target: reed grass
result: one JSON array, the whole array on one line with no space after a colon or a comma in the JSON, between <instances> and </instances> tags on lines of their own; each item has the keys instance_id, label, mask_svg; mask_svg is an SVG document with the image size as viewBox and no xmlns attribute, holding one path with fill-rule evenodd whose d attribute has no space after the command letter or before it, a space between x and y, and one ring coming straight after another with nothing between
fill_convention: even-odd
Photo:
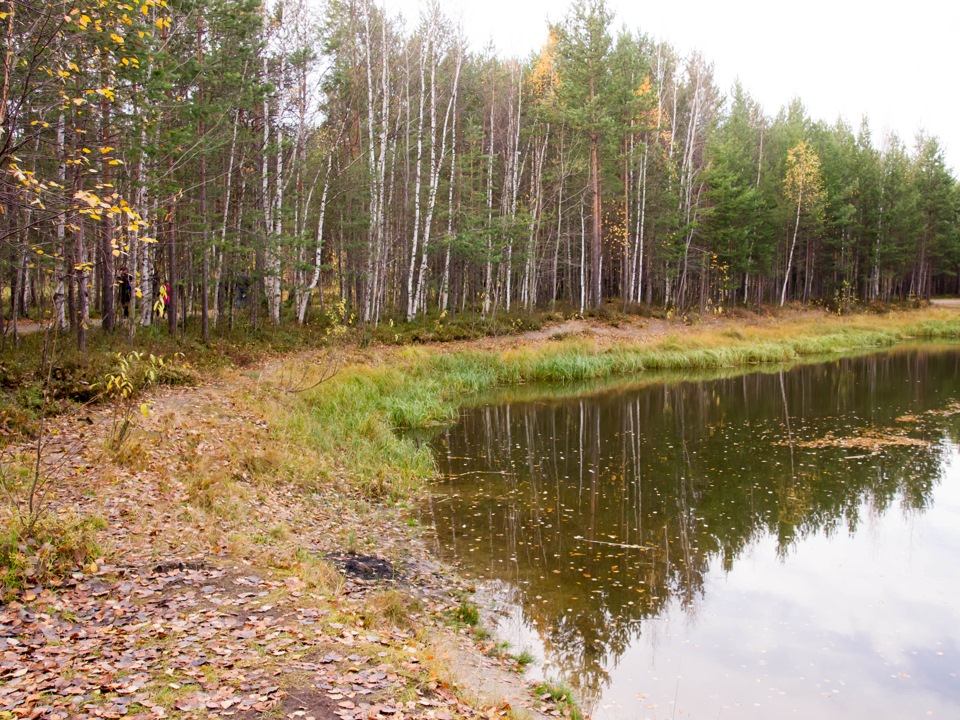
<instances>
[{"instance_id":1,"label":"reed grass","mask_svg":"<svg viewBox=\"0 0 960 720\"><path fill-rule=\"evenodd\" d=\"M777 365L859 351L887 348L909 340L960 339L960 317L940 312L924 312L847 321L843 319L786 323L778 326L729 328L670 336L654 342L605 346L591 340L569 339L500 352L475 350L444 352L420 348L398 352L386 362L376 365L354 365L342 371L338 376L301 395L286 408L282 420L286 432L305 439L311 448L336 459L343 475L355 487L372 496L403 497L418 489L435 473L431 451L415 437L396 430L440 427L455 420L461 407L484 392L502 387L539 383L564 384L617 378L652 379L652 372L685 373Z\"/></svg>"}]
</instances>

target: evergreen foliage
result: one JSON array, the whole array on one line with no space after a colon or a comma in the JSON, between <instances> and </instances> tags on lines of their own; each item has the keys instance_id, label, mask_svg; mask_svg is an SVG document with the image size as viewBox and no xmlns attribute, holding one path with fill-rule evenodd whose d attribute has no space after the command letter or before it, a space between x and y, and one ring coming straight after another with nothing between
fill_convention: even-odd
<instances>
[{"instance_id":1,"label":"evergreen foliage","mask_svg":"<svg viewBox=\"0 0 960 720\"><path fill-rule=\"evenodd\" d=\"M244 323L307 322L338 306L364 324L410 321L429 313L483 316L561 305L585 313L615 298L626 308L640 302L686 311L789 302L820 303L842 311L855 303L928 298L960 286L960 191L937 139L920 133L910 148L895 135L874 139L865 119L859 129L810 119L799 100L769 116L739 83L724 97L705 58L684 56L638 32L613 31L614 16L603 0L576 0L560 22L546 27L543 49L526 60L473 52L434 0L408 25L367 0L328 0L320 6L301 0L22 0L1 3L0 24L5 54L0 113L0 293L0 318L15 334L24 316L43 317L72 332L83 349L90 317L100 316L107 331L166 322L171 332L192 321L208 332Z\"/></svg>"}]
</instances>

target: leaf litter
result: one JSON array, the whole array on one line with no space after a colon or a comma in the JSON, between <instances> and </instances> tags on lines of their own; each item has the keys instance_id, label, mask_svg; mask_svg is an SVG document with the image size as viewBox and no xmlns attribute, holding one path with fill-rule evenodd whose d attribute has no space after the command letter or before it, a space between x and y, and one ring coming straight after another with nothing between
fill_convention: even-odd
<instances>
[{"instance_id":1,"label":"leaf litter","mask_svg":"<svg viewBox=\"0 0 960 720\"><path fill-rule=\"evenodd\" d=\"M423 546L400 521L396 510L372 506L336 481L313 488L249 477L238 448L265 448L278 441L266 420L243 401L250 388L239 377L189 389L167 390L156 395L156 412L142 423L139 461L122 463L102 450L108 421L105 412L59 420L46 454L60 462L70 454L70 474L58 484L54 510L104 517L107 527L98 538L104 555L53 586L28 588L0 608L0 718L254 718L263 716L312 719L429 718L509 718L518 706L532 718L562 716L556 706L510 687L501 701L484 701L442 679L443 664L457 665L465 654L482 657L466 630L454 635L444 621L464 585L432 559ZM421 611L407 613L412 628L366 618L367 600L387 583L416 598ZM205 482L224 484L223 494L207 500L196 489ZM313 577L328 557L343 575ZM510 672L483 658L488 674L500 672L510 685ZM372 552L357 553L351 544Z\"/></svg>"}]
</instances>

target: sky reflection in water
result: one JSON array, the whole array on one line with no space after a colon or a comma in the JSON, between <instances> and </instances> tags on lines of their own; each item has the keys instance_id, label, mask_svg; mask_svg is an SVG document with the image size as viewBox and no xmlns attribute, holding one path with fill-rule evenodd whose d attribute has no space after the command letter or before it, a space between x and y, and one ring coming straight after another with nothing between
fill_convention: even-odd
<instances>
[{"instance_id":1,"label":"sky reflection in water","mask_svg":"<svg viewBox=\"0 0 960 720\"><path fill-rule=\"evenodd\" d=\"M433 441L445 479L423 511L437 531L437 552L483 583L505 608L498 632L516 648L529 647L542 658L536 673L561 677L577 689L594 718L960 717L960 516L960 405L960 352L909 350L720 380L679 382L598 393L502 404L474 408Z\"/></svg>"}]
</instances>

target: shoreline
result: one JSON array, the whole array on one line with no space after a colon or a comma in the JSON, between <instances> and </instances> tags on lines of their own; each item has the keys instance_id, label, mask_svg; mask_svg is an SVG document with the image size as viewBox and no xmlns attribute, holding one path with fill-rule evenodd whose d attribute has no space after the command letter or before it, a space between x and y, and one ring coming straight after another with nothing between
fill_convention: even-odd
<instances>
[{"instance_id":1,"label":"shoreline","mask_svg":"<svg viewBox=\"0 0 960 720\"><path fill-rule=\"evenodd\" d=\"M960 314L931 310L834 320L821 313L754 322L712 318L700 328L674 323L611 328L599 321L542 330L532 334L424 347L347 349L340 372L311 390L292 394L287 385L294 369L321 372L325 354L302 353L268 361L260 371L225 370L194 388L165 388L155 392L153 408L119 452L106 447L111 415L105 406L55 420L44 460L52 473L58 464L55 510L63 521L95 516L104 527L93 536L100 547L50 589L26 589L0 609L0 674L7 688L0 697L0 717L18 707L43 708L44 717L111 716L123 709L127 717L256 717L268 711L315 717L545 717L560 710L552 699L534 697L511 659L483 656L475 627L457 618L470 603L470 585L429 555L422 530L411 523L410 502L430 476L433 464L423 450L395 435L396 426L425 427L449 420L461 403L485 388L540 379L610 377L653 366L729 368L736 359L779 357L815 349L888 348L913 334L960 338ZM365 576L363 558L385 559L392 571Z\"/></svg>"}]
</instances>

